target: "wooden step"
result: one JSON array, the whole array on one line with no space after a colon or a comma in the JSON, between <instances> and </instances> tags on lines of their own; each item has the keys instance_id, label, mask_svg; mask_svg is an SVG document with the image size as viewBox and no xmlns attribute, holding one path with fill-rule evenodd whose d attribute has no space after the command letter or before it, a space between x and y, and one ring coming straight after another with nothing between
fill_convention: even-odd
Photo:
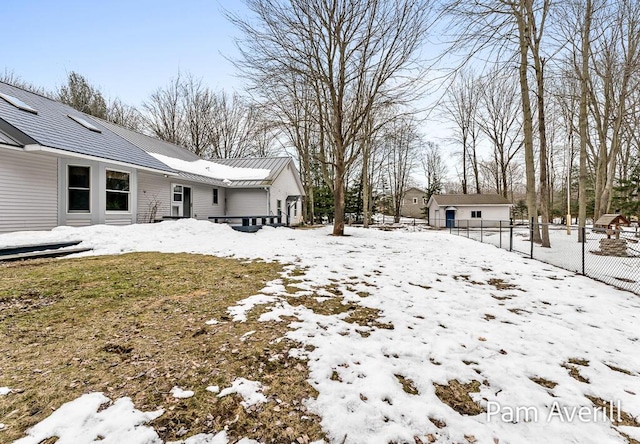
<instances>
[{"instance_id":1,"label":"wooden step","mask_svg":"<svg viewBox=\"0 0 640 444\"><path fill-rule=\"evenodd\" d=\"M41 251L46 250L53 250L63 248L71 247L77 245L81 243L81 241L76 241L58 242L54 242L35 244L26 244L13 246L1 247L0 250L0 256L13 255L17 254Z\"/></svg>"},{"instance_id":2,"label":"wooden step","mask_svg":"<svg viewBox=\"0 0 640 444\"><path fill-rule=\"evenodd\" d=\"M92 248L79 247L75 248L62 248L46 250L33 251L11 254L6 254L0 255L0 262L6 262L30 259L59 257L82 252L91 251Z\"/></svg>"}]
</instances>

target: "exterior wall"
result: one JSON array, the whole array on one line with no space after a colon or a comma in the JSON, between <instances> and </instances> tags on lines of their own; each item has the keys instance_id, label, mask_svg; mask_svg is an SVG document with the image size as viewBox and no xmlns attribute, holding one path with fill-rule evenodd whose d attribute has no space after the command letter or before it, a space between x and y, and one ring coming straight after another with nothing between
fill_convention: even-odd
<instances>
[{"instance_id":1,"label":"exterior wall","mask_svg":"<svg viewBox=\"0 0 640 444\"><path fill-rule=\"evenodd\" d=\"M457 209L455 215L456 226L465 227L478 227L482 226L487 227L499 225L499 221L509 221L510 217L510 206L506 205L478 205L470 206L454 205ZM429 225L436 228L442 228L446 227L446 210L449 206L439 207L434 200L429 208ZM472 218L472 211L481 211L481 218Z\"/></svg>"},{"instance_id":2,"label":"exterior wall","mask_svg":"<svg viewBox=\"0 0 640 444\"><path fill-rule=\"evenodd\" d=\"M267 197L267 190L262 189L226 189L226 215L233 216L256 216L274 214L276 212L269 213Z\"/></svg>"},{"instance_id":3,"label":"exterior wall","mask_svg":"<svg viewBox=\"0 0 640 444\"><path fill-rule=\"evenodd\" d=\"M225 188L218 188L218 204L213 204L213 189L218 187L209 186L204 184L196 184L190 185L185 182L185 186L192 186L193 206L193 217L197 219L206 220L211 216L220 216L224 215L225 199Z\"/></svg>"},{"instance_id":4,"label":"exterior wall","mask_svg":"<svg viewBox=\"0 0 640 444\"><path fill-rule=\"evenodd\" d=\"M166 178L161 175L143 171L138 172L138 208L137 223L148 223L166 216L170 215L170 194L171 178Z\"/></svg>"},{"instance_id":5,"label":"exterior wall","mask_svg":"<svg viewBox=\"0 0 640 444\"><path fill-rule=\"evenodd\" d=\"M425 192L416 188L411 188L406 191L402 201L401 212L401 216L405 217L418 218L424 218L424 214L422 210L426 205L425 196Z\"/></svg>"},{"instance_id":6,"label":"exterior wall","mask_svg":"<svg viewBox=\"0 0 640 444\"><path fill-rule=\"evenodd\" d=\"M25 230L45 230L50 229L58 225L58 200L57 187L58 179L57 158L34 153L28 153L7 149L0 149L0 188L2 197L0 201L0 232L5 232Z\"/></svg>"},{"instance_id":7,"label":"exterior wall","mask_svg":"<svg viewBox=\"0 0 640 444\"><path fill-rule=\"evenodd\" d=\"M269 212L264 214L270 214L277 215L277 201L281 199L283 216L287 215L287 205L286 200L288 196L299 195L303 195L304 191L300 189L298 183L295 178L294 174L298 174L292 168L290 163L278 176L270 188L269 195ZM292 203L289 209L290 219L290 224L295 225L300 224L303 220L301 199L298 199L298 202Z\"/></svg>"},{"instance_id":8,"label":"exterior wall","mask_svg":"<svg viewBox=\"0 0 640 444\"><path fill-rule=\"evenodd\" d=\"M192 217L201 220L206 220L210 217L224 215L225 205L225 189L199 183L184 181L176 177L165 177L161 175L147 172L138 172L138 196L139 208L137 222L142 223L153 222L171 214L171 184L179 184L192 189ZM218 204L213 204L213 188L218 188Z\"/></svg>"},{"instance_id":9,"label":"exterior wall","mask_svg":"<svg viewBox=\"0 0 640 444\"><path fill-rule=\"evenodd\" d=\"M59 158L58 163L58 178L57 182L58 206L58 225L79 226L85 226L97 224L122 225L128 225L136 222L138 194L137 189L137 169L129 168L104 162L91 161L83 159ZM90 167L90 213L72 213L68 211L68 166ZM129 173L129 211L106 211L106 170L111 170Z\"/></svg>"}]
</instances>

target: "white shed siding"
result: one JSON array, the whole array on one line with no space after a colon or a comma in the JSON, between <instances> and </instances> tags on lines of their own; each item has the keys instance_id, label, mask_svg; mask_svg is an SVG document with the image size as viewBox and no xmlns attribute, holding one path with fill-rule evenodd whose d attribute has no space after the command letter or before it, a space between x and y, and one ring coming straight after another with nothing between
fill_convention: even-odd
<instances>
[{"instance_id":1,"label":"white shed siding","mask_svg":"<svg viewBox=\"0 0 640 444\"><path fill-rule=\"evenodd\" d=\"M269 215L267 203L267 191L264 189L226 189L226 206L227 208L226 215L233 216L252 216ZM275 214L275 206L272 213Z\"/></svg>"},{"instance_id":2,"label":"white shed siding","mask_svg":"<svg viewBox=\"0 0 640 444\"><path fill-rule=\"evenodd\" d=\"M0 232L6 232L24 230L44 230L54 228L57 224L57 158L31 153L25 153L6 149L2 149L0 153L0 190L2 190L2 197L0 201Z\"/></svg>"},{"instance_id":3,"label":"white shed siding","mask_svg":"<svg viewBox=\"0 0 640 444\"><path fill-rule=\"evenodd\" d=\"M152 222L156 219L160 219L164 216L170 215L170 189L171 179L163 176L142 171L138 171L138 209L137 222L140 223ZM153 213L153 207L157 207L154 215Z\"/></svg>"},{"instance_id":4,"label":"white shed siding","mask_svg":"<svg viewBox=\"0 0 640 444\"><path fill-rule=\"evenodd\" d=\"M456 224L463 227L470 226L497 226L500 221L508 221L510 217L510 206L506 205L452 205L456 208L455 217ZM446 227L446 209L450 206L439 206L433 201L429 209L429 224L434 227L439 228ZM472 211L481 211L481 218L472 218Z\"/></svg>"},{"instance_id":5,"label":"white shed siding","mask_svg":"<svg viewBox=\"0 0 640 444\"><path fill-rule=\"evenodd\" d=\"M304 191L299 188L298 183L295 178L294 173L290 163L279 175L271 186L270 193L270 208L272 213L275 214L277 210L277 200L282 200L282 210L285 216L287 211L286 204L286 200L289 195L302 195ZM290 224L295 225L302 222L302 203L300 198L297 203L296 217L292 207L291 211Z\"/></svg>"}]
</instances>

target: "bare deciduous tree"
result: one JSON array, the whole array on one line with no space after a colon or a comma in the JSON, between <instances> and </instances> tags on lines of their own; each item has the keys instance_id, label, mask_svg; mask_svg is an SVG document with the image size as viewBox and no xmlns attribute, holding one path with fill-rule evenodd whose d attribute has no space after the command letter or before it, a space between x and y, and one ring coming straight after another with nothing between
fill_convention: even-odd
<instances>
[{"instance_id":1,"label":"bare deciduous tree","mask_svg":"<svg viewBox=\"0 0 640 444\"><path fill-rule=\"evenodd\" d=\"M493 162L495 167L490 169L493 173L496 192L507 198L508 190L510 165L514 158L520 151L523 144L522 134L522 121L519 106L519 100L518 87L512 78L499 70L493 70L479 82L480 90L479 108L476 117L479 127L491 142L493 146Z\"/></svg>"},{"instance_id":2,"label":"bare deciduous tree","mask_svg":"<svg viewBox=\"0 0 640 444\"><path fill-rule=\"evenodd\" d=\"M255 16L255 20L246 20L230 14L230 18L245 35L239 45L241 59L237 64L249 79L260 84L265 78L281 72L293 72L303 77L305 82L314 88L317 116L321 127L320 160L331 166L334 198L334 235L344 235L344 211L345 181L353 164L360 159L362 133L375 104L379 102L400 103L415 95L420 77L419 66L414 64L428 27L429 6L427 1L411 0L386 1L382 0L337 0L330 2L319 0L291 0L287 1L247 0L246 4Z\"/></svg>"}]
</instances>

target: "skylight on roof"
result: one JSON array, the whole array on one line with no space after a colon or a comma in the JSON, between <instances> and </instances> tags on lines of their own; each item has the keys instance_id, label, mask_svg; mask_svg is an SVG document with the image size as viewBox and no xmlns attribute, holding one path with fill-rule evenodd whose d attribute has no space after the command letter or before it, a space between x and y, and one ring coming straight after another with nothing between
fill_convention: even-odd
<instances>
[{"instance_id":1,"label":"skylight on roof","mask_svg":"<svg viewBox=\"0 0 640 444\"><path fill-rule=\"evenodd\" d=\"M19 99L10 95L4 93L0 93L0 97L10 104L17 108L34 114L38 114L38 111L25 103Z\"/></svg>"},{"instance_id":2,"label":"skylight on roof","mask_svg":"<svg viewBox=\"0 0 640 444\"><path fill-rule=\"evenodd\" d=\"M98 128L91 123L83 118L74 115L68 114L68 117L75 121L86 128L90 130L99 133L103 132Z\"/></svg>"}]
</instances>

